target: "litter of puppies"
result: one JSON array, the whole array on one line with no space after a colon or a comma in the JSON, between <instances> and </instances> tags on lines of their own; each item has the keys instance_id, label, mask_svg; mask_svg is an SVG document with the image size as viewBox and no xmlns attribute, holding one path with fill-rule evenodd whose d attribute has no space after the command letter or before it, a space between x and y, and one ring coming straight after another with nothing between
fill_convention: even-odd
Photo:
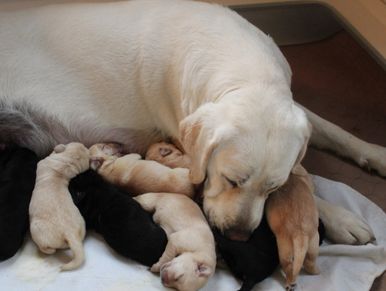
<instances>
[{"instance_id":1,"label":"litter of puppies","mask_svg":"<svg viewBox=\"0 0 386 291\"><path fill-rule=\"evenodd\" d=\"M0 214L15 218L11 224L0 226L0 235L5 237L5 233L14 233L13 237L1 240L0 249L1 261L12 257L21 246L28 227L28 209L29 205L30 229L32 238L42 252L52 255L57 249L70 248L73 252L73 260L62 266L62 270L71 270L80 267L85 259L82 244L87 230L93 230L102 235L107 244L119 254L150 267L152 272L160 273L163 285L183 291L198 290L205 285L216 269L216 251L233 274L243 282L241 290L251 290L255 285L271 275L280 264L286 276L288 290L294 290L297 276L302 265L310 274L318 274L315 262L318 252L319 241L324 237L323 223L319 221L316 207L312 197L313 187L305 168L299 168L299 173L291 174L287 183L267 200L266 216L247 241L237 241L229 239L218 229L211 229L201 209L192 199L197 192L189 180L189 157L173 145L164 142L150 146L144 161L136 154L123 155L118 144L96 144L88 149L78 143L56 146L52 154L40 161L31 151L15 147L0 150L2 181L0 187L0 206L7 205L8 211ZM26 183L20 183L15 179L19 174ZM15 204L8 203L11 196Z\"/></svg>"}]
</instances>

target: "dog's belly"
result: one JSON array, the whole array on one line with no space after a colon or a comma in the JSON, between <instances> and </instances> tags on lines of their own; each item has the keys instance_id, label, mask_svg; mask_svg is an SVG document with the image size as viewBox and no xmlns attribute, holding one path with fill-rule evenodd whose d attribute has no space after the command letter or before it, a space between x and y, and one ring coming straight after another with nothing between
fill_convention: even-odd
<instances>
[{"instance_id":1,"label":"dog's belly","mask_svg":"<svg viewBox=\"0 0 386 291\"><path fill-rule=\"evenodd\" d=\"M136 85L135 69L136 54L127 54L128 58L124 58L116 51L117 56L109 58L106 54L111 52L108 47L101 47L101 42L76 44L76 41L81 42L85 35L80 35L78 39L62 26L69 24L59 19L55 30L50 30L46 23L53 20L49 16L43 17L44 21L39 20L39 15L45 13L38 10L13 14L0 14L0 87L0 143L14 142L32 149L40 155L46 155L56 144L79 141L88 146L100 142L116 142L124 144L126 151L143 153L150 143L161 140L161 131L152 118L142 93ZM117 64L117 60L127 62L124 66ZM99 52L88 53L98 46Z\"/></svg>"}]
</instances>

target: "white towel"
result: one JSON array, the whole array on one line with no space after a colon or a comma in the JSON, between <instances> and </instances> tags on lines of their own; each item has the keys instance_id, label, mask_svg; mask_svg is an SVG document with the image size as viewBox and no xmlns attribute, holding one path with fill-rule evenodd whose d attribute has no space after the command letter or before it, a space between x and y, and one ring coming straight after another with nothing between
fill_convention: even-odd
<instances>
[{"instance_id":1,"label":"white towel","mask_svg":"<svg viewBox=\"0 0 386 291\"><path fill-rule=\"evenodd\" d=\"M26 291L33 290L56 291L84 291L91 290L111 291L130 290L141 291L164 290L159 277L149 272L146 267L116 255L110 250L99 236L95 234L89 234L85 241L86 262L79 270L59 273L59 266L68 259L67 252L62 251L50 256L40 254L30 239L26 243L20 252L13 258L0 264L0 289L10 291ZM330 291L361 291L369 290L375 278L381 274L386 268L386 215L379 207L351 188L341 183L334 182L314 175L317 195L327 200L342 206L362 216L373 229L376 239L376 245L370 244L362 246L330 245L323 243L317 263L321 271L320 275L313 276L302 273L298 280L298 291L305 291L325 290ZM224 291L233 291L239 288L240 284L229 272L219 269L202 290L207 291L219 290ZM255 286L254 290L284 290L284 278L278 269L274 275Z\"/></svg>"}]
</instances>

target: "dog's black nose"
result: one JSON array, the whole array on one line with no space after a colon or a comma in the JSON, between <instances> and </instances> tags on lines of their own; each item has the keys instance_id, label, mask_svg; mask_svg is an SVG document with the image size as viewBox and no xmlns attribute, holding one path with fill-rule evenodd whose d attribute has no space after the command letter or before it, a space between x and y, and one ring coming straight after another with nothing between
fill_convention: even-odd
<instances>
[{"instance_id":1,"label":"dog's black nose","mask_svg":"<svg viewBox=\"0 0 386 291\"><path fill-rule=\"evenodd\" d=\"M233 229L229 229L224 231L224 235L228 238L235 241L247 241L249 238L251 234L250 232L242 230Z\"/></svg>"}]
</instances>

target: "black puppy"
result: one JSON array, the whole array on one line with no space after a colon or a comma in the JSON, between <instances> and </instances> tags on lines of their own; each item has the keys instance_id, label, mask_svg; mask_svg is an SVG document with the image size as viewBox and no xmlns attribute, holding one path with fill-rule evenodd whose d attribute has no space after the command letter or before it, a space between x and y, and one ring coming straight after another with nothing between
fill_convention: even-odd
<instances>
[{"instance_id":1,"label":"black puppy","mask_svg":"<svg viewBox=\"0 0 386 291\"><path fill-rule=\"evenodd\" d=\"M11 257L18 251L22 244L29 226L28 211L36 176L36 170L38 158L31 150L18 147L12 147L0 150L0 261L5 260Z\"/></svg>"},{"instance_id":2,"label":"black puppy","mask_svg":"<svg viewBox=\"0 0 386 291\"><path fill-rule=\"evenodd\" d=\"M158 261L165 249L167 242L167 238L166 234L162 228L154 223L151 215L141 208L140 204L133 199L125 192L106 182L96 173L92 171L87 171L71 180L69 187L74 202L77 206L85 220L88 229L93 229L97 232L102 235L110 247L120 254L147 266L151 266Z\"/></svg>"},{"instance_id":3,"label":"black puppy","mask_svg":"<svg viewBox=\"0 0 386 291\"><path fill-rule=\"evenodd\" d=\"M220 234L220 232L215 230L214 233L218 251L231 271L235 276L243 281L240 291L248 291L252 289L254 285L262 281L273 273L279 264L279 260L276 239L265 218L263 218L259 226L252 234L248 242L232 241ZM325 236L325 231L323 223L319 219L319 226L320 244Z\"/></svg>"},{"instance_id":4,"label":"black puppy","mask_svg":"<svg viewBox=\"0 0 386 291\"><path fill-rule=\"evenodd\" d=\"M272 274L279 264L279 260L277 248L276 239L269 227L265 218L263 218L259 226L252 234L248 241L244 242L238 241L233 241L220 234L216 229L214 233L218 251L231 271L235 276L243 281L242 286L240 290L244 291L251 290L256 283L260 282Z\"/></svg>"}]
</instances>

